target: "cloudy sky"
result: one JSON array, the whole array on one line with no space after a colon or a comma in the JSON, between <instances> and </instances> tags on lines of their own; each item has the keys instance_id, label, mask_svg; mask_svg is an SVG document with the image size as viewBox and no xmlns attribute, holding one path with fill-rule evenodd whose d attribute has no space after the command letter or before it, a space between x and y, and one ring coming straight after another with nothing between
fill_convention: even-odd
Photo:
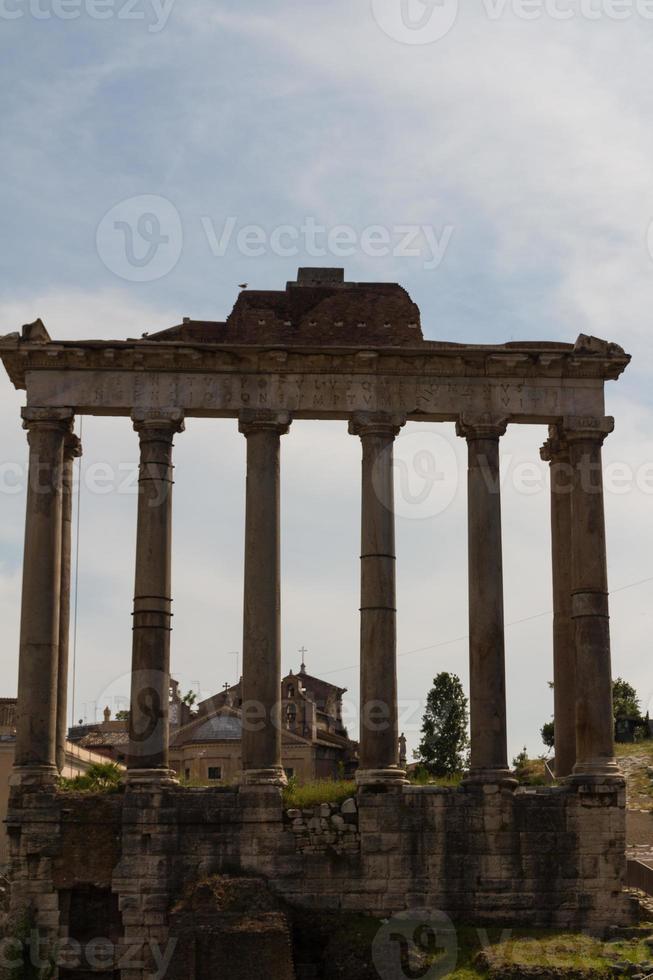
<instances>
[{"instance_id":1,"label":"cloudy sky","mask_svg":"<svg viewBox=\"0 0 653 980\"><path fill-rule=\"evenodd\" d=\"M523 338L572 341L583 331L618 342L634 355L632 366L606 397L618 426L605 448L615 671L636 683L645 706L653 697L650 669L653 460L650 319L653 302L653 141L650 57L653 5L643 0L484 0L459 8L454 0L112 0L0 0L3 235L0 334L41 316L54 338L123 338L170 326L184 317L221 319L230 311L239 284L280 289L300 265L345 265L348 280L401 281L421 308L424 333L431 339L493 343ZM343 425L301 422L283 439L283 667L296 669L304 645L309 669L349 689L353 727L357 694L359 447ZM435 672L448 668L467 680L465 448L449 427L409 426L398 441L399 673L403 728L415 744L424 695ZM210 693L238 676L241 640L244 441L233 423L190 420L176 444L173 670L184 686ZM128 690L136 501L133 484L138 444L127 420L84 419L75 717L93 719L96 707L119 707ZM538 450L546 434L542 428L513 427L503 441L505 586L510 751L540 751L539 727L551 715L551 607L548 493ZM0 385L0 619L3 695L15 694L26 449L18 418L23 395ZM445 474L419 504L426 481L414 460L430 446Z\"/></svg>"}]
</instances>

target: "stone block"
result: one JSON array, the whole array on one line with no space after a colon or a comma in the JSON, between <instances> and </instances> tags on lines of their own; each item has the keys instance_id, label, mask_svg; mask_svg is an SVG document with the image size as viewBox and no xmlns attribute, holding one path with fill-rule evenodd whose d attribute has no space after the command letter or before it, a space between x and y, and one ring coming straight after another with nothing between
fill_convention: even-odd
<instances>
[{"instance_id":1,"label":"stone block","mask_svg":"<svg viewBox=\"0 0 653 980\"><path fill-rule=\"evenodd\" d=\"M376 834L361 834L361 850L363 854L382 853L388 853L394 851L400 852L400 846L401 834L392 834L378 833Z\"/></svg>"},{"instance_id":2,"label":"stone block","mask_svg":"<svg viewBox=\"0 0 653 980\"><path fill-rule=\"evenodd\" d=\"M51 909L53 910L39 910L38 915L38 926L44 929L58 929L60 922L60 914L58 910Z\"/></svg>"},{"instance_id":3,"label":"stone block","mask_svg":"<svg viewBox=\"0 0 653 980\"><path fill-rule=\"evenodd\" d=\"M35 901L36 906L40 913L48 911L59 911L59 897L56 891L44 894L40 894L36 896Z\"/></svg>"},{"instance_id":4,"label":"stone block","mask_svg":"<svg viewBox=\"0 0 653 980\"><path fill-rule=\"evenodd\" d=\"M387 856L377 854L365 855L363 865L366 878L379 879L387 879L389 876L389 860Z\"/></svg>"}]
</instances>

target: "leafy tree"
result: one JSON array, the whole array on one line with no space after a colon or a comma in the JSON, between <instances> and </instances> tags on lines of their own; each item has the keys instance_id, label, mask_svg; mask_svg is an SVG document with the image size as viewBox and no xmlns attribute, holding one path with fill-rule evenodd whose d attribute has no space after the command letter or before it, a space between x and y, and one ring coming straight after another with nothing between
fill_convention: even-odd
<instances>
[{"instance_id":1,"label":"leafy tree","mask_svg":"<svg viewBox=\"0 0 653 980\"><path fill-rule=\"evenodd\" d=\"M530 760L529 759L527 747L525 745L520 753L514 758L512 763L514 771L518 772L525 769Z\"/></svg>"},{"instance_id":2,"label":"leafy tree","mask_svg":"<svg viewBox=\"0 0 653 980\"><path fill-rule=\"evenodd\" d=\"M630 684L621 678L617 678L613 683L613 693L614 715L615 720L626 717L643 721L640 703L635 688ZM542 742L549 748L554 748L554 722L548 722L541 729ZM553 683L548 685L553 689Z\"/></svg>"},{"instance_id":3,"label":"leafy tree","mask_svg":"<svg viewBox=\"0 0 653 980\"><path fill-rule=\"evenodd\" d=\"M190 707L194 706L197 700L197 695L194 691L190 690L182 697L182 702Z\"/></svg>"},{"instance_id":4,"label":"leafy tree","mask_svg":"<svg viewBox=\"0 0 653 980\"><path fill-rule=\"evenodd\" d=\"M118 710L115 715L115 720L120 721L128 721L130 713L129 710Z\"/></svg>"},{"instance_id":5,"label":"leafy tree","mask_svg":"<svg viewBox=\"0 0 653 980\"><path fill-rule=\"evenodd\" d=\"M543 742L546 747L552 749L555 747L554 722L551 721L544 724L541 729L541 737Z\"/></svg>"},{"instance_id":6,"label":"leafy tree","mask_svg":"<svg viewBox=\"0 0 653 980\"><path fill-rule=\"evenodd\" d=\"M432 776L440 777L453 775L462 771L467 766L469 741L468 728L469 719L468 710L468 700L464 693L460 679L456 675L441 671L434 679L433 686L427 697L426 707L422 727L422 739L415 756Z\"/></svg>"},{"instance_id":7,"label":"leafy tree","mask_svg":"<svg viewBox=\"0 0 653 980\"><path fill-rule=\"evenodd\" d=\"M615 719L629 717L641 719L641 708L637 693L633 686L621 678L617 678L613 683L613 691L614 715Z\"/></svg>"}]
</instances>

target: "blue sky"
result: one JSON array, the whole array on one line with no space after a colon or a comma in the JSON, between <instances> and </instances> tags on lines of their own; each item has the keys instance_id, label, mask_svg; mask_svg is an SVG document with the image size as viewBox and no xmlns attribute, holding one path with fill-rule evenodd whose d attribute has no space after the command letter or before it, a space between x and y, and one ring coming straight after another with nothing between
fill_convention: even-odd
<instances>
[{"instance_id":1,"label":"blue sky","mask_svg":"<svg viewBox=\"0 0 653 980\"><path fill-rule=\"evenodd\" d=\"M621 588L651 576L651 496L645 470L652 457L649 318L653 302L653 265L647 239L653 214L650 31L642 4L624 2L627 18L615 20L609 2L594 1L591 21L577 2L543 3L539 18L527 21L518 2L462 6L450 31L427 45L392 36L400 0L220 2L105 1L103 21L89 0L4 0L0 5L2 155L0 163L4 247L0 261L0 334L40 315L57 337L124 337L171 325L185 315L221 319L229 312L239 284L280 289L300 265L345 265L348 279L400 281L420 306L425 333L431 338L484 342L539 338L571 341L582 331L620 342L635 358L624 379L608 388L608 410L617 417L617 432L606 442L606 462L627 464L634 473L627 493L607 492L611 585ZM356 691L358 448L343 426L300 424L284 440L284 665L296 667L300 645L308 647L311 668ZM209 691L234 678L240 645L244 447L232 424L191 421L176 443L174 670L185 680ZM419 707L434 672L449 668L465 675L466 592L464 480L443 514L398 517L401 697ZM83 489L76 715L116 693L128 673L135 500L127 491L93 492ZM551 609L547 491L525 495L510 475L504 490L506 616L511 623ZM546 616L507 630L511 750L539 747L537 728L551 713L550 621ZM0 494L0 621L6 694L14 691L24 497L20 492ZM147 195L174 260L162 275L135 282L133 267L115 262L119 240L107 241L105 214L131 220L130 203ZM613 605L614 669L636 682L646 703L653 692L648 666L651 583L614 594ZM126 421L86 420L84 470L98 463L129 467L136 461L136 440ZM24 464L27 449L17 419L21 398L6 383L1 392L2 459ZM349 255L312 256L304 251L306 219L331 231L344 225L355 240ZM503 444L507 470L537 461L543 430L510 431ZM402 226L426 227L445 247L435 268L423 234L413 257L396 254ZM379 225L389 237L389 255L373 256L361 247L366 232ZM265 242L256 258L238 247L238 232L257 225ZM279 255L269 237L283 225L292 228L297 255ZM230 217L235 231L221 256L214 247ZM415 22L428 11L421 0L408 0ZM455 0L445 0L436 17L455 14ZM464 448L444 429L461 466Z\"/></svg>"}]
</instances>

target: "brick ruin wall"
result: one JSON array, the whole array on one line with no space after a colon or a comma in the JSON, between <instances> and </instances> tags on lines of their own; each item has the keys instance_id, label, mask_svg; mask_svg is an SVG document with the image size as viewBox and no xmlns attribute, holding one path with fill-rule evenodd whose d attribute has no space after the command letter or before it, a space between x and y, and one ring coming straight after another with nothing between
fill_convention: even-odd
<instances>
[{"instance_id":1,"label":"brick ruin wall","mask_svg":"<svg viewBox=\"0 0 653 980\"><path fill-rule=\"evenodd\" d=\"M455 920L491 925L550 927L598 932L629 922L630 908L622 891L625 873L625 794L618 784L526 789L480 786L451 789L409 786L381 791L367 788L342 813L330 811L284 813L278 789L170 788L88 797L37 790L14 792L8 819L13 865L12 905L17 909L30 905L35 909L40 930L50 937L108 935L133 949L141 944L145 964L150 943L166 943L186 888L216 875L253 876L267 880L270 892L292 908L324 912L363 913L382 918L407 909L443 910ZM125 965L113 975L121 980L141 980L149 971ZM59 976L82 977L80 973L62 971ZM104 895L104 912L96 903Z\"/></svg>"}]
</instances>

